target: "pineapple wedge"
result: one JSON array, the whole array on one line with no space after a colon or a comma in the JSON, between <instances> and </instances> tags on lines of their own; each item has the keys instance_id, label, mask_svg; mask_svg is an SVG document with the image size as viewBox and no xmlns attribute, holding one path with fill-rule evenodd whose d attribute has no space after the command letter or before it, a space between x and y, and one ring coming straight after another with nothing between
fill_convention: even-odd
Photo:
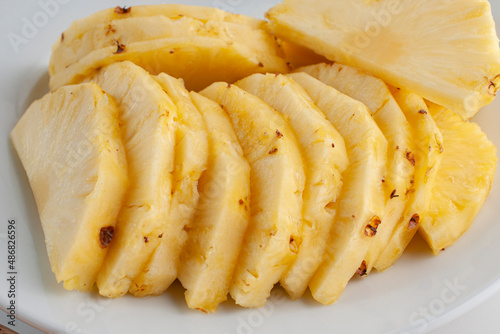
<instances>
[{"instance_id":1,"label":"pineapple wedge","mask_svg":"<svg viewBox=\"0 0 500 334\"><path fill-rule=\"evenodd\" d=\"M335 213L334 207L342 186L342 174L348 166L348 160L344 140L310 98L300 85L282 75L266 74L255 74L236 83L238 87L258 97L284 115L297 137L304 160L304 168L306 180L303 196L303 212L302 241L296 260L281 279L280 283L293 299L298 299L305 291L308 283L322 261Z\"/></svg>"},{"instance_id":2,"label":"pineapple wedge","mask_svg":"<svg viewBox=\"0 0 500 334\"><path fill-rule=\"evenodd\" d=\"M172 185L171 174L174 168L174 154L177 108L158 83L144 70L129 62L120 62L104 68L92 79L117 100L120 110L124 133L124 142L129 168L130 186L121 211L118 217L115 237L97 277L97 284L100 294L107 297L118 297L124 295L129 289L133 278L139 274L142 267L159 244L168 224L168 211L170 206Z\"/></svg>"},{"instance_id":3,"label":"pineapple wedge","mask_svg":"<svg viewBox=\"0 0 500 334\"><path fill-rule=\"evenodd\" d=\"M63 47L81 38L85 33L101 23L107 23L112 21L136 17L148 17L161 15L173 19L179 19L185 17L189 17L203 22L212 21L230 22L247 25L253 28L259 28L262 24L261 20L248 16L238 14L234 14L218 9L210 7L197 6L177 4L161 4L157 5L145 5L129 7L121 7L109 8L95 13L87 17L73 21L71 25L67 28L53 47L56 51L59 47ZM48 72L52 75L53 65L52 61Z\"/></svg>"},{"instance_id":4,"label":"pineapple wedge","mask_svg":"<svg viewBox=\"0 0 500 334\"><path fill-rule=\"evenodd\" d=\"M480 108L492 102L500 85L500 50L490 4L487 0L441 0L429 1L425 0L403 1L381 0L377 1L359 0L310 0L284 0L284 4L279 4L267 13L272 28L278 37L309 48L329 59L360 68L397 87L404 87L425 98L459 113L465 120L474 116Z\"/></svg>"},{"instance_id":5,"label":"pineapple wedge","mask_svg":"<svg viewBox=\"0 0 500 334\"><path fill-rule=\"evenodd\" d=\"M60 73L87 56L99 50L110 47L117 51L117 41L122 45L129 47L135 43L151 41L170 38L197 37L213 38L222 40L228 44L235 43L243 45L256 56L261 63L262 71L271 71L277 63L283 64L283 60L277 56L281 55L278 45L273 37L262 29L256 29L250 26L236 23L211 20L204 22L188 17L171 19L165 16L159 15L158 16L136 17L101 22L84 33L77 39L67 42L53 50L51 57L51 70L52 74Z\"/></svg>"},{"instance_id":6,"label":"pineapple wedge","mask_svg":"<svg viewBox=\"0 0 500 334\"><path fill-rule=\"evenodd\" d=\"M26 171L37 204L51 266L58 282L63 281L66 289L90 291L95 281L97 273L103 262L114 234L115 224L128 183L127 166L118 119L118 108L114 100L107 95L96 84L88 83L74 86L67 86L47 95L30 106L11 133L11 138Z\"/></svg>"},{"instance_id":7,"label":"pineapple wedge","mask_svg":"<svg viewBox=\"0 0 500 334\"><path fill-rule=\"evenodd\" d=\"M488 196L493 181L498 159L496 148L488 139L477 124L462 121L460 117L443 107L430 103L429 110L442 133L444 149L441 165L437 173L436 182L432 190L428 220L421 222L419 231L436 255L443 249L452 245L468 230Z\"/></svg>"},{"instance_id":8,"label":"pineapple wedge","mask_svg":"<svg viewBox=\"0 0 500 334\"><path fill-rule=\"evenodd\" d=\"M177 277L179 262L179 257L187 237L185 228L192 220L199 199L198 182L207 165L208 153L207 130L202 116L192 102L189 94L181 81L164 73L154 77L178 108L177 121L176 140L174 158L175 167L172 176L172 198L168 218L168 225L161 239L160 244L144 267L139 275L133 279L130 292L136 296L158 295L164 292Z\"/></svg>"},{"instance_id":9,"label":"pineapple wedge","mask_svg":"<svg viewBox=\"0 0 500 334\"><path fill-rule=\"evenodd\" d=\"M220 106L216 103L196 93L191 93L191 98L202 114L207 125L209 146L209 159L208 168L201 177L199 185L200 193L200 201L196 211L196 215L188 230L188 240L181 257L179 272L178 278L186 289L185 297L189 307L211 313L216 311L218 304L226 300L231 281L248 223L249 216L250 180L250 166L243 156L242 150L230 121Z\"/></svg>"},{"instance_id":10,"label":"pineapple wedge","mask_svg":"<svg viewBox=\"0 0 500 334\"><path fill-rule=\"evenodd\" d=\"M226 83L215 83L200 93L219 103L228 114L240 142L245 156L251 167L250 179L251 183L250 214L249 226L236 267L230 292L237 304L246 307L259 307L264 305L272 289L296 258L301 243L302 211L303 204L302 195L304 190L305 178L302 159L295 135L281 115L261 100L237 87Z\"/></svg>"},{"instance_id":11,"label":"pineapple wedge","mask_svg":"<svg viewBox=\"0 0 500 334\"><path fill-rule=\"evenodd\" d=\"M325 114L327 118L336 128L344 138L350 164L343 174L343 189L335 205L336 213L328 244L325 258L309 284L313 297L318 301L325 304L329 304L337 300L364 257L385 208L384 192L382 181L386 171L387 149L387 141L364 104L353 99L326 85L305 73L295 73L288 76L301 85L310 96L314 102Z\"/></svg>"},{"instance_id":12,"label":"pineapple wedge","mask_svg":"<svg viewBox=\"0 0 500 334\"><path fill-rule=\"evenodd\" d=\"M417 95L406 90L391 87L391 92L408 120L414 137L415 149L415 176L412 190L410 188L408 203L401 219L397 225L385 248L376 260L373 266L379 271L384 271L394 264L404 251L417 231L420 223L430 219L428 214L431 198L431 193L436 181L436 176L441 163L443 148L443 139L440 131L429 112L425 101Z\"/></svg>"},{"instance_id":13,"label":"pineapple wedge","mask_svg":"<svg viewBox=\"0 0 500 334\"><path fill-rule=\"evenodd\" d=\"M363 275L370 272L375 261L386 245L395 227L402 215L408 200L409 190L413 188L412 182L414 178L414 145L410 126L403 113L384 82L355 68L338 64L318 64L297 70L306 72L343 93L365 104L368 108L388 142L387 173L384 180L384 184L387 206L382 220L382 224L377 231L377 235L370 246L363 263L360 261ZM359 252L364 248L359 248L355 251Z\"/></svg>"}]
</instances>

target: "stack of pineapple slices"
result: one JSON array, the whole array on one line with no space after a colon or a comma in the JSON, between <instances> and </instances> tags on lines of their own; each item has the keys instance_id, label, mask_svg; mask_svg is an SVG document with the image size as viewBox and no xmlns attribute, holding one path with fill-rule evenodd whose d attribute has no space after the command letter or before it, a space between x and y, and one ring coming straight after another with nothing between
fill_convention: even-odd
<instances>
[{"instance_id":1,"label":"stack of pineapple slices","mask_svg":"<svg viewBox=\"0 0 500 334\"><path fill-rule=\"evenodd\" d=\"M441 74L442 94L427 84L431 71L427 65L419 68L419 76L406 77L408 68L366 46L373 59L384 56L392 62L377 62L376 65L361 52L342 59L377 74L392 85L408 87L445 107L427 101L411 91L389 86L384 81L348 65L319 63L297 69L291 74L259 74L258 72L286 72L289 66L295 68L322 58L299 45L308 47L320 54L337 58L343 55L323 39L344 37L332 19L342 22L343 10L385 10L385 1L366 2L361 0L302 6L306 3L298 0L288 0L268 13L276 33L289 42L275 42L262 21L203 7L161 5L110 9L73 23L55 46L50 65L51 87L58 89L33 103L12 132L12 140L24 166L37 203L51 265L58 281L63 281L66 289L91 290L95 282L101 296L119 297L129 292L136 296L160 295L178 278L186 289L185 297L190 308L213 313L229 292L236 303L246 307L263 306L278 281L294 300L310 289L315 300L328 305L339 298L354 273L365 277L374 268L381 272L393 265L419 230L435 253L454 244L468 229L488 196L496 168L496 148L475 124L461 120L471 116L497 92L498 62L489 58L496 51L486 52L477 65L481 76L488 78L487 89L482 81ZM489 26L484 0L461 4L461 13L472 13L476 23ZM324 20L316 20L321 32L311 36L302 24L321 8ZM391 35L402 17L392 17L378 39ZM406 2L400 6L398 15L407 16L414 8ZM173 77L185 77L188 90L206 88L198 93L187 91L184 82ZM485 39L479 50L489 50L491 40ZM450 16L443 29L462 16ZM446 107L453 107L463 118L450 111Z\"/></svg>"}]
</instances>

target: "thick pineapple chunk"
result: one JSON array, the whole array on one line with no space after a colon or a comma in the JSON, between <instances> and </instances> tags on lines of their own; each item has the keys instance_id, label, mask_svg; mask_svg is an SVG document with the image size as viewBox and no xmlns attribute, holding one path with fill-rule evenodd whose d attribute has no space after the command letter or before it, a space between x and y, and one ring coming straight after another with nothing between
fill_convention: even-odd
<instances>
[{"instance_id":1,"label":"thick pineapple chunk","mask_svg":"<svg viewBox=\"0 0 500 334\"><path fill-rule=\"evenodd\" d=\"M404 89L391 88L391 92L408 120L414 137L415 151L415 176L412 189L410 189L408 203L401 219L398 223L384 249L374 263L374 267L379 271L388 270L402 254L419 228L420 223L430 219L428 214L431 198L431 191L435 184L437 173L440 167L443 149L443 138L440 131L429 112L427 106L422 98Z\"/></svg>"},{"instance_id":2,"label":"thick pineapple chunk","mask_svg":"<svg viewBox=\"0 0 500 334\"><path fill-rule=\"evenodd\" d=\"M192 100L202 114L207 126L209 146L209 159L208 168L201 177L199 185L200 193L200 201L196 211L196 215L188 230L188 241L181 256L179 272L179 279L186 289L185 297L189 307L207 312L215 312L218 305L227 299L231 281L248 223L250 206L250 166L243 156L243 152L228 117L218 104L196 93L191 93Z\"/></svg>"},{"instance_id":3,"label":"thick pineapple chunk","mask_svg":"<svg viewBox=\"0 0 500 334\"><path fill-rule=\"evenodd\" d=\"M326 64L320 64L298 69L308 73L345 94L365 104L368 108L377 124L388 141L387 171L384 180L384 185L387 205L381 225L377 231L377 235L364 258L365 263L359 262L363 268L362 272L370 272L374 262L385 247L397 223L400 219L408 199L409 190L413 187L412 182L414 175L414 145L409 124L400 108L392 96L386 84L382 81L357 69L348 66L337 64L330 65Z\"/></svg>"},{"instance_id":4,"label":"thick pineapple chunk","mask_svg":"<svg viewBox=\"0 0 500 334\"><path fill-rule=\"evenodd\" d=\"M172 174L172 199L168 216L168 225L161 239L160 244L142 270L139 276L135 277L130 292L137 296L158 295L165 291L177 277L179 262L179 257L187 237L186 229L192 220L199 199L198 182L207 165L208 153L207 132L204 120L196 107L192 102L189 94L181 81L163 73L155 77L156 80L173 101L178 108L174 165L174 170Z\"/></svg>"},{"instance_id":5,"label":"thick pineapple chunk","mask_svg":"<svg viewBox=\"0 0 500 334\"><path fill-rule=\"evenodd\" d=\"M247 307L259 307L264 305L272 289L296 258L302 239L301 235L303 202L302 197L305 181L303 163L297 139L282 115L261 100L237 87L226 83L215 83L200 93L219 103L228 114L240 142L245 156L251 167L250 182L251 180L250 217L249 225L235 271L230 292L237 304Z\"/></svg>"},{"instance_id":6,"label":"thick pineapple chunk","mask_svg":"<svg viewBox=\"0 0 500 334\"><path fill-rule=\"evenodd\" d=\"M116 221L128 183L127 166L118 118L118 108L113 98L109 97L94 83L63 87L33 103L22 117L10 135L28 176L37 205L52 269L58 282L63 281L65 289L91 290L114 235Z\"/></svg>"},{"instance_id":7,"label":"thick pineapple chunk","mask_svg":"<svg viewBox=\"0 0 500 334\"><path fill-rule=\"evenodd\" d=\"M455 243L470 227L489 194L493 181L498 160L496 148L488 139L477 124L462 121L460 117L445 108L434 104L429 104L429 110L442 134L444 150L440 167L436 176L436 183L433 188L429 211L429 219L422 222L419 230L435 254Z\"/></svg>"},{"instance_id":8,"label":"thick pineapple chunk","mask_svg":"<svg viewBox=\"0 0 500 334\"><path fill-rule=\"evenodd\" d=\"M382 217L385 209L384 190L382 186L382 181L386 171L387 149L387 141L364 104L345 95L305 73L295 73L288 75L303 87L315 103L325 114L327 118L336 128L344 138L350 164L343 174L343 189L335 205L336 215L329 238L325 258L309 284L313 297L321 303L329 304L338 299L350 279L358 268L365 255Z\"/></svg>"},{"instance_id":9,"label":"thick pineapple chunk","mask_svg":"<svg viewBox=\"0 0 500 334\"><path fill-rule=\"evenodd\" d=\"M432 1L422 0L404 1L382 0L377 1L359 0L338 0L322 1L286 0L270 10L267 14L274 32L281 38L309 48L333 61L337 61L360 68L397 87L404 87L427 99L451 109L467 119L475 115L480 108L492 102L500 85L500 50L490 4L487 0L438 0Z\"/></svg>"},{"instance_id":10,"label":"thick pineapple chunk","mask_svg":"<svg viewBox=\"0 0 500 334\"><path fill-rule=\"evenodd\" d=\"M314 103L301 86L285 76L270 74L265 75L256 74L235 83L237 86L258 97L284 115L297 137L304 160L304 168L306 180L303 196L303 214L302 241L296 260L283 277L280 282L293 299L299 298L305 291L308 283L322 261L335 213L334 207L342 186L342 174L348 166L348 160L344 140Z\"/></svg>"},{"instance_id":11,"label":"thick pineapple chunk","mask_svg":"<svg viewBox=\"0 0 500 334\"><path fill-rule=\"evenodd\" d=\"M97 277L97 285L102 296L117 297L124 295L128 291L132 281L138 274L147 260L160 243L162 236L167 229L168 219L168 211L170 207L172 183L171 177L174 167L174 154L177 108L158 83L144 70L129 62L121 62L102 69L92 79L117 100L120 110L120 118L124 132L124 142L129 168L130 186L117 222L115 237Z\"/></svg>"}]
</instances>

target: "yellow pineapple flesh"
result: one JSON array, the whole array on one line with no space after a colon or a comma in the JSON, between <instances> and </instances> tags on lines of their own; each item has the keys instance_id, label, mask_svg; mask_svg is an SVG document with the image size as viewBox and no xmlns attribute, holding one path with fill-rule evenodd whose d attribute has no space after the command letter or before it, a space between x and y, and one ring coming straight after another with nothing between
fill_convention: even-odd
<instances>
[{"instance_id":1,"label":"yellow pineapple flesh","mask_svg":"<svg viewBox=\"0 0 500 334\"><path fill-rule=\"evenodd\" d=\"M92 80L97 83L107 92L116 99L120 109L120 118L123 128L124 143L129 169L130 186L117 220L115 237L97 277L97 285L101 295L109 297L118 297L127 293L132 282L152 253L157 248L166 229L171 197L172 182L171 177L174 167L174 154L177 108L158 83L144 70L129 62L121 62L102 69Z\"/></svg>"},{"instance_id":2,"label":"yellow pineapple flesh","mask_svg":"<svg viewBox=\"0 0 500 334\"><path fill-rule=\"evenodd\" d=\"M282 278L280 282L293 299L299 298L306 289L309 281L321 262L325 251L328 236L332 225L335 212L334 206L342 187L342 174L348 166L348 160L344 140L314 103L301 86L283 75L264 74L256 74L235 83L237 86L261 99L283 115L297 136L304 161L304 168L306 180L303 196L303 214L302 241L295 261Z\"/></svg>"},{"instance_id":3,"label":"yellow pineapple flesh","mask_svg":"<svg viewBox=\"0 0 500 334\"><path fill-rule=\"evenodd\" d=\"M463 121L459 116L443 107L430 103L429 110L443 136L443 150L441 165L436 176L436 182L432 190L429 212L429 219L421 223L419 231L435 254L455 243L470 227L487 198L492 185L498 160L496 147L488 139L477 124Z\"/></svg>"},{"instance_id":4,"label":"yellow pineapple flesh","mask_svg":"<svg viewBox=\"0 0 500 334\"><path fill-rule=\"evenodd\" d=\"M202 116L192 102L189 94L181 81L164 73L155 77L156 80L175 104L177 108L176 132L174 158L174 170L172 174L172 198L168 215L168 225L162 236L160 244L154 251L151 257L142 269L140 274L134 279L129 291L136 296L158 295L164 292L177 277L179 264L179 257L187 237L186 228L191 223L199 199L198 182L202 173L207 168L208 150L206 126Z\"/></svg>"},{"instance_id":5,"label":"yellow pineapple flesh","mask_svg":"<svg viewBox=\"0 0 500 334\"><path fill-rule=\"evenodd\" d=\"M251 189L249 226L236 267L230 292L237 304L247 307L259 307L264 305L273 287L297 257L301 241L302 212L303 202L302 197L305 181L303 163L297 139L282 115L261 100L237 87L226 83L216 83L201 92L201 94L219 103L229 116L243 150L244 155L251 167L250 179Z\"/></svg>"},{"instance_id":6,"label":"yellow pineapple flesh","mask_svg":"<svg viewBox=\"0 0 500 334\"><path fill-rule=\"evenodd\" d=\"M289 75L292 79L302 86L316 104L344 138L350 164L342 176L343 180L343 188L334 206L336 214L328 242L325 256L322 263L310 282L309 287L315 299L324 304L329 304L337 300L362 261L371 243L385 210L384 190L382 186L382 180L386 172L387 150L387 141L371 116L369 111L365 105L345 95L305 73L294 73Z\"/></svg>"},{"instance_id":7,"label":"yellow pineapple flesh","mask_svg":"<svg viewBox=\"0 0 500 334\"><path fill-rule=\"evenodd\" d=\"M272 28L279 38L307 47L331 60L357 67L370 73L397 87L404 87L427 99L444 106L458 113L465 119L471 118L484 106L492 102L500 85L500 50L490 3L486 0L441 0L429 1L425 0L403 1L381 0L377 1L357 0L306 1L300 0L286 0L266 13Z\"/></svg>"},{"instance_id":8,"label":"yellow pineapple flesh","mask_svg":"<svg viewBox=\"0 0 500 334\"><path fill-rule=\"evenodd\" d=\"M215 312L218 305L227 299L231 281L248 223L250 206L250 166L243 156L243 152L228 117L218 104L196 93L191 93L191 98L202 114L207 126L209 146L209 158L208 167L199 181L200 199L194 219L188 229L188 239L181 256L178 278L186 289L185 297L189 307L209 313Z\"/></svg>"},{"instance_id":9,"label":"yellow pineapple flesh","mask_svg":"<svg viewBox=\"0 0 500 334\"><path fill-rule=\"evenodd\" d=\"M104 93L100 87L92 83L67 86L45 96L31 105L12 131L11 138L26 171L37 205L51 266L58 282L63 281L66 289L90 291L110 246L114 240L115 224L128 183L126 159L119 126L118 108L113 98Z\"/></svg>"}]
</instances>

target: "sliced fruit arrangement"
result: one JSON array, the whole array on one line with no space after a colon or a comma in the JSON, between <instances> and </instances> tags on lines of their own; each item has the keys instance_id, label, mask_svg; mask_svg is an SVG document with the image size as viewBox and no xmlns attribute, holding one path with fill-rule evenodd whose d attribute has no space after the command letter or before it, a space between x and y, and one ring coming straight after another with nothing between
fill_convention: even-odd
<instances>
[{"instance_id":1,"label":"sliced fruit arrangement","mask_svg":"<svg viewBox=\"0 0 500 334\"><path fill-rule=\"evenodd\" d=\"M455 243L470 227L490 192L497 164L496 148L477 125L466 120L493 100L500 86L500 50L489 3L485 0L346 1L287 0L267 12L270 23L212 8L178 5L162 5L112 8L74 22L54 46L49 71L52 92L32 104L10 135L33 188L53 272L66 289L91 290L95 282L100 294L107 297L160 295L178 278L186 290L188 307L212 314L229 293L237 304L247 307L262 307L278 281L295 300L309 287L314 298L325 305L337 301L354 274L365 276L374 268L381 272L394 264L419 230L435 254Z\"/></svg>"},{"instance_id":2,"label":"sliced fruit arrangement","mask_svg":"<svg viewBox=\"0 0 500 334\"><path fill-rule=\"evenodd\" d=\"M294 300L301 297L307 287L309 281L322 261L335 212L335 204L342 187L342 173L347 169L348 161L344 140L322 113L303 89L292 80L282 75L266 74L256 74L235 83L237 86L261 99L283 115L287 120L296 135L304 161L304 168L306 180L303 196L303 209L302 242L299 248L296 260L281 279L280 283Z\"/></svg>"},{"instance_id":3,"label":"sliced fruit arrangement","mask_svg":"<svg viewBox=\"0 0 500 334\"><path fill-rule=\"evenodd\" d=\"M163 14L129 17L137 7L128 8L129 14L113 14L120 17L109 19L109 15L104 14L88 18L93 25L82 24L69 31L78 30L78 34L74 33L61 35L61 41L54 46L50 67L50 88L55 89L62 85L80 82L85 77L91 75L100 68L118 61L129 60L153 74L164 72L178 78L183 78L188 88L198 90L204 88L215 81L235 81L255 72L283 72L288 70L277 41L265 29L251 19L241 19L226 20L218 14L218 10L205 8L207 20L202 20L190 16L188 7L184 5L185 14L172 17ZM172 13L178 12L177 6L173 5ZM210 15L210 10L216 11ZM197 7L196 12L202 11ZM215 20L209 17L222 19Z\"/></svg>"},{"instance_id":4,"label":"sliced fruit arrangement","mask_svg":"<svg viewBox=\"0 0 500 334\"><path fill-rule=\"evenodd\" d=\"M282 115L258 98L233 85L225 83L215 83L201 92L201 94L216 101L228 114L242 147L244 155L251 167L250 214L249 225L235 271L230 292L237 304L247 307L259 307L264 305L275 283L279 281L288 268L296 260L302 241L302 214L303 202L302 197L305 181L303 161L295 134Z\"/></svg>"},{"instance_id":5,"label":"sliced fruit arrangement","mask_svg":"<svg viewBox=\"0 0 500 334\"><path fill-rule=\"evenodd\" d=\"M435 254L455 243L469 228L483 205L490 191L498 161L496 148L488 139L477 124L462 121L460 117L443 107L430 103L429 110L443 136L443 150L441 165L437 172L435 185L432 190L429 212L429 219L422 222L419 230Z\"/></svg>"},{"instance_id":6,"label":"sliced fruit arrangement","mask_svg":"<svg viewBox=\"0 0 500 334\"><path fill-rule=\"evenodd\" d=\"M64 288L88 291L92 289L98 271L104 260L115 232L115 224L128 183L127 166L118 117L118 108L113 98L104 93L96 84L89 83L72 86L65 86L35 102L30 106L11 133L12 140L26 171L37 205L51 266L58 282L64 281Z\"/></svg>"},{"instance_id":7,"label":"sliced fruit arrangement","mask_svg":"<svg viewBox=\"0 0 500 334\"><path fill-rule=\"evenodd\" d=\"M189 307L211 313L215 311L218 305L227 299L233 273L248 224L250 205L250 167L244 156L236 135L228 117L218 104L196 93L191 93L191 98L202 114L207 126L208 133L209 151L208 167L201 177L199 185L200 193L200 201L196 211L195 217L188 229L188 240L181 257L178 278L186 289L185 297Z\"/></svg>"},{"instance_id":8,"label":"sliced fruit arrangement","mask_svg":"<svg viewBox=\"0 0 500 334\"><path fill-rule=\"evenodd\" d=\"M402 214L408 199L408 195L413 187L412 182L414 178L414 147L409 124L400 108L392 96L388 87L384 82L355 68L338 64L318 64L296 70L308 73L345 94L365 104L388 142L387 168L383 180L385 192L386 208L379 227L376 231L376 236L368 247L366 243L359 245L353 245L351 252L359 254L366 250L364 257L359 260L362 275L370 272L375 261L384 248Z\"/></svg>"},{"instance_id":9,"label":"sliced fruit arrangement","mask_svg":"<svg viewBox=\"0 0 500 334\"><path fill-rule=\"evenodd\" d=\"M137 296L156 295L163 293L177 277L177 271L181 251L187 238L186 227L192 220L199 199L198 182L202 173L206 168L208 156L207 131L203 118L196 107L192 102L189 93L184 87L183 83L179 80L163 73L155 77L156 80L171 99L177 107L174 161L174 169L172 175L172 197L168 217L168 225L162 236L159 246L154 250L149 260L142 269L140 274L133 279L133 283L130 288L130 292Z\"/></svg>"},{"instance_id":10,"label":"sliced fruit arrangement","mask_svg":"<svg viewBox=\"0 0 500 334\"><path fill-rule=\"evenodd\" d=\"M116 232L113 242L97 277L97 285L101 295L109 297L118 297L127 293L134 278L139 275L143 266L160 243L169 223L168 216L172 195L172 174L174 170L174 154L176 127L177 107L159 85L147 72L130 62L120 62L102 69L92 80L98 84L107 92L116 99L120 109L120 120L123 127L123 135L128 164L130 184L124 203L117 220Z\"/></svg>"},{"instance_id":11,"label":"sliced fruit arrangement","mask_svg":"<svg viewBox=\"0 0 500 334\"><path fill-rule=\"evenodd\" d=\"M385 210L385 199L382 181L386 173L387 151L387 141L365 105L345 95L305 73L294 73L289 76L302 86L321 110L344 138L350 164L343 175L343 189L335 205L336 215L329 238L325 257L309 284L310 289L314 298L324 304L329 304L335 301L341 294L350 279L357 270L376 234Z\"/></svg>"},{"instance_id":12,"label":"sliced fruit arrangement","mask_svg":"<svg viewBox=\"0 0 500 334\"><path fill-rule=\"evenodd\" d=\"M406 90L391 87L391 92L410 124L415 144L414 156L415 162L415 176L413 182L413 188L408 191L408 203L402 216L380 255L376 258L373 266L379 271L387 270L401 255L414 236L422 222L429 220L429 212L432 190L436 182L436 176L441 164L442 154L444 150L442 134L428 111L425 101L419 96Z\"/></svg>"},{"instance_id":13,"label":"sliced fruit arrangement","mask_svg":"<svg viewBox=\"0 0 500 334\"><path fill-rule=\"evenodd\" d=\"M342 0L322 1L285 0L266 13L275 34L282 39L304 46L331 60L354 66L373 74L396 87L404 87L438 104L443 105L468 119L475 115L480 108L492 102L500 85L500 50L490 3L486 0L461 0L457 1L441 0L390 1Z\"/></svg>"}]
</instances>

